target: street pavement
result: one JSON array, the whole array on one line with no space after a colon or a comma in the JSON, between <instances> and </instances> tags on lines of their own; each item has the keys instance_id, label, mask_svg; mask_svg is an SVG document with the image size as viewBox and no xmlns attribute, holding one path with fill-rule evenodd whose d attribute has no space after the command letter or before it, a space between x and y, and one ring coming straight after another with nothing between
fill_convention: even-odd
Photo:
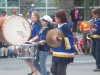
<instances>
[{"instance_id":1,"label":"street pavement","mask_svg":"<svg viewBox=\"0 0 100 75\"><path fill-rule=\"evenodd\" d=\"M93 72L93 71L95 68L95 61L91 55L75 55L75 58L74 63L73 63L69 65L68 66L66 71L67 73L67 75L100 75L100 72ZM30 70L28 66L25 62L26 61L16 58L0 58L0 75L28 75L26 74L30 72ZM47 68L49 71L51 64L51 56L48 56L47 61L46 65L47 63Z\"/></svg>"}]
</instances>

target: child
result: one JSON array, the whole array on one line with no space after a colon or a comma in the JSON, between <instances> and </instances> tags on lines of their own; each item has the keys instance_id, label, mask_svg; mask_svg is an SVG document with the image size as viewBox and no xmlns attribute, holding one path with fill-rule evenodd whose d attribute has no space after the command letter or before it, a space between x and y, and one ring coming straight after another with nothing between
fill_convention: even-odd
<instances>
[{"instance_id":1,"label":"child","mask_svg":"<svg viewBox=\"0 0 100 75\"><path fill-rule=\"evenodd\" d=\"M84 54L82 51L82 50L79 43L78 44L78 40L75 34L74 35L74 47L77 53L80 54Z\"/></svg>"}]
</instances>

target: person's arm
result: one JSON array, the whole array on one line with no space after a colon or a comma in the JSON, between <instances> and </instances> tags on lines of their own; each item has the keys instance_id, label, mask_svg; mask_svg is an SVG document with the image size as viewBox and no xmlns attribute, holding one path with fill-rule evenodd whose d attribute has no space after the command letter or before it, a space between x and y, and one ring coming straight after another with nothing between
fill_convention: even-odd
<instances>
[{"instance_id":1,"label":"person's arm","mask_svg":"<svg viewBox=\"0 0 100 75\"><path fill-rule=\"evenodd\" d=\"M33 42L37 40L38 38L39 40L39 36L37 34L36 36L28 41Z\"/></svg>"}]
</instances>

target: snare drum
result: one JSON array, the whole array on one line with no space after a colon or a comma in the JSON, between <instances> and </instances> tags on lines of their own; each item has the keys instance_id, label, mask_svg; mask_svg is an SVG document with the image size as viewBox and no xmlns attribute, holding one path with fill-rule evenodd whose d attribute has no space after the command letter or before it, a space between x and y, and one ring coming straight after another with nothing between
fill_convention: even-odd
<instances>
[{"instance_id":1,"label":"snare drum","mask_svg":"<svg viewBox=\"0 0 100 75\"><path fill-rule=\"evenodd\" d=\"M32 44L21 44L23 45L18 45L19 47L17 51L17 57L21 59L34 59L34 45Z\"/></svg>"},{"instance_id":2,"label":"snare drum","mask_svg":"<svg viewBox=\"0 0 100 75\"><path fill-rule=\"evenodd\" d=\"M31 28L28 21L24 18L20 16L16 16L12 15L14 16L10 16L5 19L3 25L0 25L0 40L5 43L7 44L14 45L21 43L23 44L24 42L25 44L26 40L27 42L30 37L31 33Z\"/></svg>"}]
</instances>

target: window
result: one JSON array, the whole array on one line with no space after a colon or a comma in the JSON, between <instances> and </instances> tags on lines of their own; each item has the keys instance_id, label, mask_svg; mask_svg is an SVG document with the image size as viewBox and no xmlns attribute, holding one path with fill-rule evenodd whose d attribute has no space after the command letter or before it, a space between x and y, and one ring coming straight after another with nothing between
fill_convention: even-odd
<instances>
[{"instance_id":1,"label":"window","mask_svg":"<svg viewBox=\"0 0 100 75\"><path fill-rule=\"evenodd\" d=\"M16 10L16 14L19 14L19 9L8 9L7 11L8 15L12 15L12 10Z\"/></svg>"},{"instance_id":2,"label":"window","mask_svg":"<svg viewBox=\"0 0 100 75\"><path fill-rule=\"evenodd\" d=\"M5 0L0 0L0 7L4 7L5 5Z\"/></svg>"},{"instance_id":3,"label":"window","mask_svg":"<svg viewBox=\"0 0 100 75\"><path fill-rule=\"evenodd\" d=\"M19 7L19 0L7 0L7 6L10 7Z\"/></svg>"},{"instance_id":4,"label":"window","mask_svg":"<svg viewBox=\"0 0 100 75\"><path fill-rule=\"evenodd\" d=\"M39 12L42 16L46 14L46 4L46 0L34 0L34 3L37 11L39 11ZM48 14L47 12L48 15L52 15L54 13L54 9L55 10L58 8L59 0L47 0L48 2L47 8Z\"/></svg>"}]
</instances>

